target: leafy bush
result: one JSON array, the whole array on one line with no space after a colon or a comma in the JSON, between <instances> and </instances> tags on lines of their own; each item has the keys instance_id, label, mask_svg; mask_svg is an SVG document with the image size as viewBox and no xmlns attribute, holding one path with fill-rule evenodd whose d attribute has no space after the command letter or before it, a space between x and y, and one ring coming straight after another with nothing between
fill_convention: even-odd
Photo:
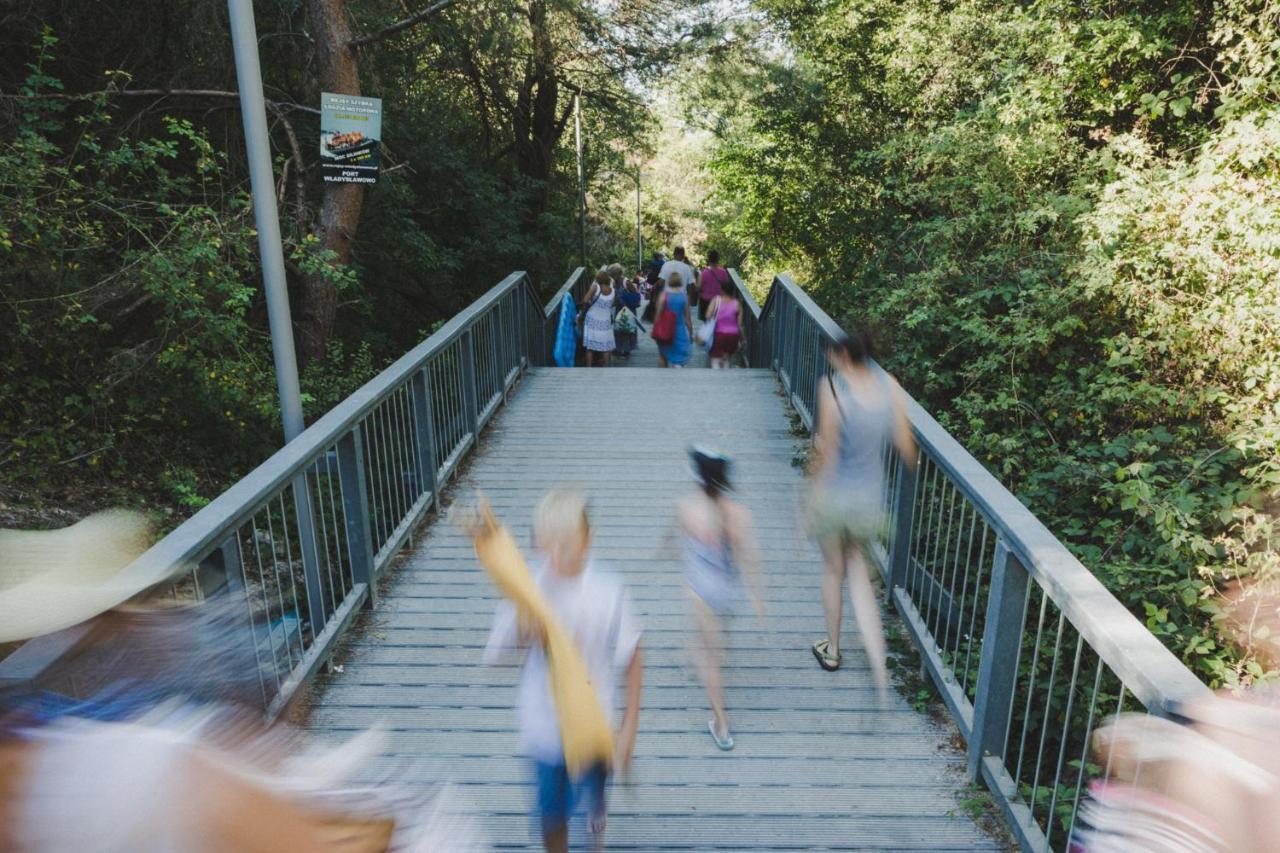
<instances>
[{"instance_id":1,"label":"leafy bush","mask_svg":"<svg viewBox=\"0 0 1280 853\"><path fill-rule=\"evenodd\" d=\"M719 195L745 212L731 233L749 251L756 273L791 268L834 317L878 326L893 347L885 362L952 433L1013 489L1150 628L1212 685L1248 683L1269 669L1251 643L1225 643L1216 627L1223 590L1237 578L1276 575L1277 419L1280 415L1280 230L1277 106L1280 101L1280 3L1236 1L1212 6L1182 1L1121 8L1047 0L1016 6L971 0L950 3L838 0L817 6L774 0L764 4L775 32L786 33L789 54L771 63L769 52L725 60L755 66L757 93L727 100L713 125L721 135L714 164Z\"/></svg>"}]
</instances>

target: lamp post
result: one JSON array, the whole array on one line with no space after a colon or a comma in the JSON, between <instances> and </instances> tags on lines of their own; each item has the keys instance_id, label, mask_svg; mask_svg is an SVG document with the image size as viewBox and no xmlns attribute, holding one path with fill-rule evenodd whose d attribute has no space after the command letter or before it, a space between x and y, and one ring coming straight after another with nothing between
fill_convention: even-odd
<instances>
[{"instance_id":1,"label":"lamp post","mask_svg":"<svg viewBox=\"0 0 1280 853\"><path fill-rule=\"evenodd\" d=\"M227 0L250 175L252 197L265 290L272 347L286 443L302 433L304 425L278 214L277 208L252 0Z\"/></svg>"},{"instance_id":2,"label":"lamp post","mask_svg":"<svg viewBox=\"0 0 1280 853\"><path fill-rule=\"evenodd\" d=\"M582 141L580 103L580 95L574 94L575 141L578 188L579 216L579 237L580 265L586 268L586 241L585 218L586 212L584 166Z\"/></svg>"},{"instance_id":3,"label":"lamp post","mask_svg":"<svg viewBox=\"0 0 1280 853\"><path fill-rule=\"evenodd\" d=\"M637 260L636 269L641 270L643 263L643 249L641 227L641 169L637 164L636 171L636 242Z\"/></svg>"}]
</instances>

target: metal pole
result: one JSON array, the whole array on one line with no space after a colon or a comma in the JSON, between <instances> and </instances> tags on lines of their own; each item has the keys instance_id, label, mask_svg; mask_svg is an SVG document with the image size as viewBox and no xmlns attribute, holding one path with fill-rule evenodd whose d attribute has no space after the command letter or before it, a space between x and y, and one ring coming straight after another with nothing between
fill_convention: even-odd
<instances>
[{"instance_id":1,"label":"metal pole","mask_svg":"<svg viewBox=\"0 0 1280 853\"><path fill-rule=\"evenodd\" d=\"M575 139L579 204L579 232L580 266L586 267L586 241L585 218L586 209L585 202L584 169L579 95L575 94L574 101Z\"/></svg>"},{"instance_id":2,"label":"metal pole","mask_svg":"<svg viewBox=\"0 0 1280 853\"><path fill-rule=\"evenodd\" d=\"M641 170L637 165L636 176L636 238L637 260L637 271L643 266L643 253L641 231Z\"/></svg>"},{"instance_id":3,"label":"metal pole","mask_svg":"<svg viewBox=\"0 0 1280 853\"><path fill-rule=\"evenodd\" d=\"M262 263L271 337L286 443L303 431L304 425L296 360L268 135L255 23L251 0L228 0L231 31L240 97L260 255Z\"/></svg>"}]
</instances>

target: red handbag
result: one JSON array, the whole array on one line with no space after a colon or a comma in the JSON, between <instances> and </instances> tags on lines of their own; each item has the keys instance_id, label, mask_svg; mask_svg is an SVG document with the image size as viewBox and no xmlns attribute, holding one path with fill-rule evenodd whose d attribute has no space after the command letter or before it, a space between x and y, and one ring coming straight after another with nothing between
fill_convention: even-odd
<instances>
[{"instance_id":1,"label":"red handbag","mask_svg":"<svg viewBox=\"0 0 1280 853\"><path fill-rule=\"evenodd\" d=\"M674 311L665 307L654 323L650 336L659 344L669 344L675 339L677 317Z\"/></svg>"}]
</instances>

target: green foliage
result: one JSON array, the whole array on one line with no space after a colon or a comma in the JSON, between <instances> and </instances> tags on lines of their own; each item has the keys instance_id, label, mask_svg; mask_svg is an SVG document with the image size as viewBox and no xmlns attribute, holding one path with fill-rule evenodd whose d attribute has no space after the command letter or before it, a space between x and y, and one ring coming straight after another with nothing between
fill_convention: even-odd
<instances>
[{"instance_id":1,"label":"green foliage","mask_svg":"<svg viewBox=\"0 0 1280 853\"><path fill-rule=\"evenodd\" d=\"M753 94L729 90L710 125L719 133L713 166L718 196L743 212L731 231L758 274L790 268L837 319L877 326L892 349L884 361L941 422L1022 498L1167 645L1212 685L1250 683L1271 667L1257 637L1222 637L1223 594L1237 579L1268 579L1277 573L1275 504L1280 483L1280 237L1280 67L1280 4L1174 2L1107 8L1050 0L1015 6L972 0L953 3L842 0L816 5L772 0L761 5L788 45L782 57L765 41L756 52L726 60L760 81Z\"/></svg>"},{"instance_id":2,"label":"green foliage","mask_svg":"<svg viewBox=\"0 0 1280 853\"><path fill-rule=\"evenodd\" d=\"M56 40L46 33L40 57L29 68L16 135L0 142L0 239L0 296L9 314L0 355L0 436L0 461L12 486L37 489L73 464L100 487L137 483L139 461L178 457L187 461L177 479L180 503L195 506L197 482L221 466L242 465L273 433L274 407L268 396L270 358L263 338L250 321L254 308L252 236L247 197L222 184L226 161L189 121L167 116L159 134L131 140L110 133L108 107L100 98L74 105L45 96L62 88L42 67Z\"/></svg>"}]
</instances>

